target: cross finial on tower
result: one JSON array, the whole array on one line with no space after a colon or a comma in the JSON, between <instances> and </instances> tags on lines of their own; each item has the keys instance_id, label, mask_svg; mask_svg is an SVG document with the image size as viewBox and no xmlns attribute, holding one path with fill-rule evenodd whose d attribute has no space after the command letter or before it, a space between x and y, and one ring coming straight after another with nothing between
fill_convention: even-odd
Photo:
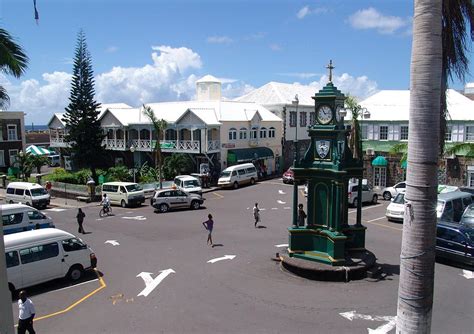
<instances>
[{"instance_id":1,"label":"cross finial on tower","mask_svg":"<svg viewBox=\"0 0 474 334\"><path fill-rule=\"evenodd\" d=\"M326 67L329 71L329 82L332 82L332 71L335 67L332 64L332 60L330 60L329 65L326 66Z\"/></svg>"}]
</instances>

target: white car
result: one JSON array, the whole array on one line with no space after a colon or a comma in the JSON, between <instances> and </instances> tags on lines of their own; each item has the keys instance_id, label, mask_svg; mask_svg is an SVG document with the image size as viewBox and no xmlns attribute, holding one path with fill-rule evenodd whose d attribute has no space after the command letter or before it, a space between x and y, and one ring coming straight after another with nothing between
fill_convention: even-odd
<instances>
[{"instance_id":1,"label":"white car","mask_svg":"<svg viewBox=\"0 0 474 334\"><path fill-rule=\"evenodd\" d=\"M378 200L378 196L373 191L367 184L363 184L362 187L362 203L367 202L371 202L374 204L376 204ZM357 207L359 199L358 198L358 183L349 183L348 188L348 203L354 207Z\"/></svg>"},{"instance_id":2,"label":"white car","mask_svg":"<svg viewBox=\"0 0 474 334\"><path fill-rule=\"evenodd\" d=\"M400 182L391 187L387 187L383 189L382 194L382 195L385 200L389 200L397 195L398 193L405 192L406 188L406 181L402 181L404 182Z\"/></svg>"},{"instance_id":3,"label":"white car","mask_svg":"<svg viewBox=\"0 0 474 334\"><path fill-rule=\"evenodd\" d=\"M393 198L391 202L388 206L386 210L386 216L389 221L403 221L404 215L405 206L404 205L405 203L404 198L405 194L404 192L400 192Z\"/></svg>"}]
</instances>

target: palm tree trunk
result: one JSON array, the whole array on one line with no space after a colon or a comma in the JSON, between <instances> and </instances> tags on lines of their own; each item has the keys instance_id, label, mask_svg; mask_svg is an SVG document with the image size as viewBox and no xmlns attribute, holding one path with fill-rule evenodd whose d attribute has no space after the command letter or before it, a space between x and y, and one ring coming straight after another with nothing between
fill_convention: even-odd
<instances>
[{"instance_id":1,"label":"palm tree trunk","mask_svg":"<svg viewBox=\"0 0 474 334\"><path fill-rule=\"evenodd\" d=\"M441 37L442 19L442 0L415 0L411 65L409 131L406 201L400 262L400 276L398 296L397 323L397 333L429 333L431 329L434 275L436 224L437 178L438 146L439 132L434 130L439 128L441 75L442 69L442 41Z\"/></svg>"}]
</instances>

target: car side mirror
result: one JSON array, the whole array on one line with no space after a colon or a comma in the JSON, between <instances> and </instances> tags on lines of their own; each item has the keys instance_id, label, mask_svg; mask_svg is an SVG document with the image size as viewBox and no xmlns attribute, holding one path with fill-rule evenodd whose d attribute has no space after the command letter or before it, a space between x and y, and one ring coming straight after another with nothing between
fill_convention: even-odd
<instances>
[{"instance_id":1,"label":"car side mirror","mask_svg":"<svg viewBox=\"0 0 474 334\"><path fill-rule=\"evenodd\" d=\"M394 202L394 198L392 197L390 201L393 202Z\"/></svg>"}]
</instances>

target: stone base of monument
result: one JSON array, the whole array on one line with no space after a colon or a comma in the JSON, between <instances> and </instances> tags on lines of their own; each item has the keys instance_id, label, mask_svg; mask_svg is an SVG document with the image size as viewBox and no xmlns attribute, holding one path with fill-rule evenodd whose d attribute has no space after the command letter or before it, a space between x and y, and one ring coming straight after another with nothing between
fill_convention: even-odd
<instances>
[{"instance_id":1,"label":"stone base of monument","mask_svg":"<svg viewBox=\"0 0 474 334\"><path fill-rule=\"evenodd\" d=\"M351 280L356 280L365 278L369 275L370 277L376 266L376 258L374 254L367 250L356 250L345 253L345 262L337 266L320 262L310 261L301 258L291 257L287 254L280 254L281 266L285 269L292 273L302 277L314 280L327 281L340 281L347 282Z\"/></svg>"}]
</instances>

